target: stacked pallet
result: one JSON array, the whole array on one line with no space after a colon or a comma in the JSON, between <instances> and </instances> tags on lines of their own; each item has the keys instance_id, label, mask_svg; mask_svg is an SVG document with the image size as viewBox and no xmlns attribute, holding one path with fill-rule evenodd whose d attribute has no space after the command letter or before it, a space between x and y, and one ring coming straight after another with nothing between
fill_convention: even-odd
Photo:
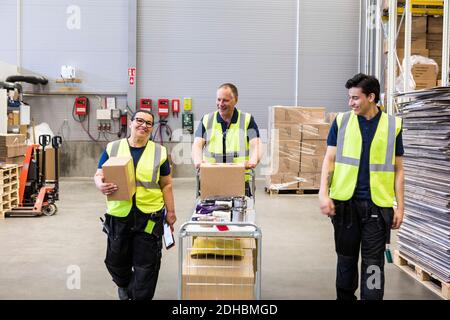
<instances>
[{"instance_id":1,"label":"stacked pallet","mask_svg":"<svg viewBox=\"0 0 450 320\"><path fill-rule=\"evenodd\" d=\"M450 280L450 87L437 89L401 95L412 100L400 105L400 115L403 119L404 125L403 139L405 150L404 164L405 170L405 219L398 234L399 254L403 259L420 268L440 282L442 287L447 287Z\"/></svg>"},{"instance_id":2,"label":"stacked pallet","mask_svg":"<svg viewBox=\"0 0 450 320\"><path fill-rule=\"evenodd\" d=\"M18 206L19 196L19 179L18 166L11 164L0 165L0 192L1 200L0 215L0 219L5 219L5 212L10 210Z\"/></svg>"},{"instance_id":3,"label":"stacked pallet","mask_svg":"<svg viewBox=\"0 0 450 320\"><path fill-rule=\"evenodd\" d=\"M326 148L326 139L329 128L329 124L325 122L325 108L319 107L315 108L299 107L274 106L269 108L269 122L270 138L269 143L270 175L266 175L266 189L269 193L289 190L302 192L306 190L318 190L320 186L320 176L321 166Z\"/></svg>"},{"instance_id":4,"label":"stacked pallet","mask_svg":"<svg viewBox=\"0 0 450 320\"><path fill-rule=\"evenodd\" d=\"M23 134L0 134L0 164L13 164L22 165L24 161L27 146L25 141L27 137Z\"/></svg>"}]
</instances>

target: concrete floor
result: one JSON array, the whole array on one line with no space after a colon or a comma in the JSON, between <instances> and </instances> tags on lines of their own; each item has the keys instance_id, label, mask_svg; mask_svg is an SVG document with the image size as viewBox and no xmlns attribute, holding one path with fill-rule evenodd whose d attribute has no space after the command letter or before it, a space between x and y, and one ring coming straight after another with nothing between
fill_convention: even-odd
<instances>
[{"instance_id":1,"label":"concrete floor","mask_svg":"<svg viewBox=\"0 0 450 320\"><path fill-rule=\"evenodd\" d=\"M116 299L116 289L103 263L105 254L106 236L100 229L99 218L105 211L104 197L97 191L91 179L62 179L59 208L56 216L33 218L9 218L0 221L0 299ZM262 181L258 181L258 190L256 199L257 221L263 232L262 299L335 299L334 281L335 277L335 254L330 220L319 213L317 195L288 195L270 196L264 193ZM440 298L392 264L386 266L386 282L385 299L438 299ZM155 299L177 299L177 249L163 251L163 259ZM189 218L193 205L195 185L192 179L175 179L174 188L179 226ZM76 288L77 283L72 276L80 270L80 289Z\"/></svg>"}]
</instances>

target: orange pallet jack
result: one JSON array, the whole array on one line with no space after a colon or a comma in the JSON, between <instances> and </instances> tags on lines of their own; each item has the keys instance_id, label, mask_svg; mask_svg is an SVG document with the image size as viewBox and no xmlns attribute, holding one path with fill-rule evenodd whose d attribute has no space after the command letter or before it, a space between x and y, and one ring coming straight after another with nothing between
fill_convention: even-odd
<instances>
[{"instance_id":1,"label":"orange pallet jack","mask_svg":"<svg viewBox=\"0 0 450 320\"><path fill-rule=\"evenodd\" d=\"M57 207L55 203L59 198L59 185L58 150L62 142L61 136L54 136L52 140L51 135L41 135L39 138L39 144L32 144L27 147L24 163L20 176L19 185L19 206L4 213L6 216L23 217L31 217L44 215L49 216L54 215L57 211ZM55 180L50 184L46 179L46 152L45 147L51 144L55 151ZM41 169L39 163L39 155L42 151Z\"/></svg>"}]
</instances>

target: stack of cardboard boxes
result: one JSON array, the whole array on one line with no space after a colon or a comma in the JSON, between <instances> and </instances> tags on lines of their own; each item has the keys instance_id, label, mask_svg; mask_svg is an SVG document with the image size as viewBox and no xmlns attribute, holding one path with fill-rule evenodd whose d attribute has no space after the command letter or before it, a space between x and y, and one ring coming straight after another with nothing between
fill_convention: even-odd
<instances>
[{"instance_id":1,"label":"stack of cardboard boxes","mask_svg":"<svg viewBox=\"0 0 450 320\"><path fill-rule=\"evenodd\" d=\"M412 17L411 38L411 55L418 55L426 57L430 56L429 55L429 51L427 48L427 17L423 16L416 17ZM404 25L405 27L404 21L401 26L397 40L397 54L400 61L402 63L404 56L405 30Z\"/></svg>"},{"instance_id":2,"label":"stack of cardboard boxes","mask_svg":"<svg viewBox=\"0 0 450 320\"><path fill-rule=\"evenodd\" d=\"M416 89L421 89L433 87L440 83L436 81L441 78L440 71L442 63L442 49L443 27L443 17L427 16L412 16L411 39L411 55L417 55L432 59L439 65L436 72L436 66L431 64L422 64L420 67L412 69L412 74L416 84ZM405 40L404 25L404 21L403 21L397 40L397 53L400 63L403 63L404 53L404 44ZM385 39L384 46L384 52L388 53L388 39ZM397 69L397 75L399 75L399 69Z\"/></svg>"},{"instance_id":3,"label":"stack of cardboard boxes","mask_svg":"<svg viewBox=\"0 0 450 320\"><path fill-rule=\"evenodd\" d=\"M429 51L429 58L433 59L437 63L439 67L439 71L437 75L437 79L441 79L441 75L440 72L442 64L442 48L443 42L442 44L443 34L443 17L436 17L430 16L426 18L428 22L427 27L427 47Z\"/></svg>"},{"instance_id":4,"label":"stack of cardboard boxes","mask_svg":"<svg viewBox=\"0 0 450 320\"><path fill-rule=\"evenodd\" d=\"M254 238L244 238L235 240L241 242L240 249L242 256L225 256L218 254L211 255L210 257L202 258L192 255L189 249L183 260L182 277L182 298L190 300L207 300L212 299L217 300L251 300L255 298L254 294L255 282L256 244ZM217 238L218 242L221 239Z\"/></svg>"},{"instance_id":5,"label":"stack of cardboard boxes","mask_svg":"<svg viewBox=\"0 0 450 320\"><path fill-rule=\"evenodd\" d=\"M22 134L0 134L0 164L13 164L22 165L24 161L27 146L25 140L26 140L26 136Z\"/></svg>"},{"instance_id":6,"label":"stack of cardboard boxes","mask_svg":"<svg viewBox=\"0 0 450 320\"><path fill-rule=\"evenodd\" d=\"M326 139L329 129L329 124L325 122L325 108L319 107L314 108L298 107L274 106L269 108L269 128L270 132L269 151L271 174L266 177L266 189L271 190L275 189L288 190L311 189L318 189L320 184L320 177L321 165L326 148ZM298 178L306 179L306 181L298 183ZM280 183L283 188L279 188Z\"/></svg>"}]
</instances>

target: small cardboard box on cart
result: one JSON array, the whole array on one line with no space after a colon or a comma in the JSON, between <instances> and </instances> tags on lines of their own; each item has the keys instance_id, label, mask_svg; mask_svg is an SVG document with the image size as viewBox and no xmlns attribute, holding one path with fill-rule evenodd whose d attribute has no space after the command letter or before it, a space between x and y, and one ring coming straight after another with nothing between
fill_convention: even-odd
<instances>
[{"instance_id":1,"label":"small cardboard box on cart","mask_svg":"<svg viewBox=\"0 0 450 320\"><path fill-rule=\"evenodd\" d=\"M209 197L224 197L245 196L245 169L244 164L240 163L202 163L200 167L200 184L201 200L205 199Z\"/></svg>"}]
</instances>

